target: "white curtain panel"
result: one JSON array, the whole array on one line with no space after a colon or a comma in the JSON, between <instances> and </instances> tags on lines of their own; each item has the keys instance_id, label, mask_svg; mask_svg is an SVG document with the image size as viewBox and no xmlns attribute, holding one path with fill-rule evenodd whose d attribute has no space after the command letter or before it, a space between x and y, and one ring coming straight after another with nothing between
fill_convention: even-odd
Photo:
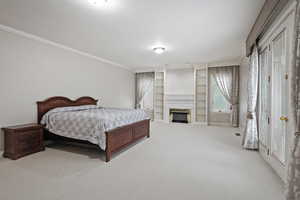
<instances>
[{"instance_id":1,"label":"white curtain panel","mask_svg":"<svg viewBox=\"0 0 300 200\"><path fill-rule=\"evenodd\" d=\"M239 70L239 66L233 66L233 76L232 93L232 102L231 100L232 106L232 114L231 119L233 127L239 127L239 89L240 91L239 84L239 78L240 74Z\"/></svg>"},{"instance_id":2,"label":"white curtain panel","mask_svg":"<svg viewBox=\"0 0 300 200\"><path fill-rule=\"evenodd\" d=\"M300 198L300 134L299 136L300 133L299 133L295 135L295 136L291 150L292 150L290 156L290 161L288 169L288 174L286 192L286 199L289 200L299 200Z\"/></svg>"},{"instance_id":3,"label":"white curtain panel","mask_svg":"<svg viewBox=\"0 0 300 200\"><path fill-rule=\"evenodd\" d=\"M245 149L256 150L258 149L258 133L257 122L256 109L258 94L258 71L259 67L258 58L258 50L256 46L253 49L252 56L251 54L250 60L249 75L248 86L247 90L248 90L247 111L247 115L246 126L244 134L243 142L242 144Z\"/></svg>"},{"instance_id":4,"label":"white curtain panel","mask_svg":"<svg viewBox=\"0 0 300 200\"><path fill-rule=\"evenodd\" d=\"M232 126L237 127L238 125L238 121L239 93L239 79L238 66L228 66L224 67L217 67L209 68L209 70L217 84L222 94L225 98L231 105L232 112L231 113L231 120Z\"/></svg>"},{"instance_id":5,"label":"white curtain panel","mask_svg":"<svg viewBox=\"0 0 300 200\"><path fill-rule=\"evenodd\" d=\"M141 103L144 97L147 93L148 92L153 89L154 79L154 72L146 72L144 73L136 73L136 90L135 107L137 108L141 108Z\"/></svg>"},{"instance_id":6,"label":"white curtain panel","mask_svg":"<svg viewBox=\"0 0 300 200\"><path fill-rule=\"evenodd\" d=\"M297 7L295 26L296 25L294 36L294 56L293 63L294 67L292 69L291 74L293 82L293 86L292 91L296 91L292 95L293 102L291 106L293 111L293 116L291 116L295 134L294 135L292 143L290 150L290 155L289 159L288 172L286 192L286 200L300 200L300 84L299 80L300 74L300 4L298 0Z\"/></svg>"}]
</instances>

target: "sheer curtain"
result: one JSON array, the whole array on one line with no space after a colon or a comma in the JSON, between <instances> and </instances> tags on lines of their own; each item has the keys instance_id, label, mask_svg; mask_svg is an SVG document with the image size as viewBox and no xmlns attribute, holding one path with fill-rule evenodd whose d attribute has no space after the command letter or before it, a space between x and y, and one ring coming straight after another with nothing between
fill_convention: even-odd
<instances>
[{"instance_id":1,"label":"sheer curtain","mask_svg":"<svg viewBox=\"0 0 300 200\"><path fill-rule=\"evenodd\" d=\"M258 60L258 50L256 46L255 46L253 50L253 52L250 58L249 78L248 83L248 89L247 112L247 116L246 127L243 140L243 147L246 149L257 150L258 148L258 133L257 124L256 109L258 94L258 69L259 65Z\"/></svg>"},{"instance_id":2,"label":"sheer curtain","mask_svg":"<svg viewBox=\"0 0 300 200\"><path fill-rule=\"evenodd\" d=\"M294 52L293 63L294 67L290 73L292 76L293 86L292 91L295 91L292 95L293 102L291 106L293 111L291 118L291 122L294 128L294 136L292 140L292 144L290 150L290 155L289 159L288 172L286 192L286 200L300 200L300 84L299 80L300 74L300 4L298 0L297 4L295 33L294 34Z\"/></svg>"},{"instance_id":3,"label":"sheer curtain","mask_svg":"<svg viewBox=\"0 0 300 200\"><path fill-rule=\"evenodd\" d=\"M238 127L238 122L239 94L239 67L237 66L227 66L225 67L217 67L209 68L210 72L212 75L218 86L222 94L225 98L231 105L231 120L232 126L237 127Z\"/></svg>"},{"instance_id":4,"label":"sheer curtain","mask_svg":"<svg viewBox=\"0 0 300 200\"><path fill-rule=\"evenodd\" d=\"M135 107L138 109L145 109L151 117L152 120L153 116L154 108L153 104L152 105L148 105L147 108L143 107L143 101L145 96L149 97L147 98L152 98L152 103L153 101L153 94L152 97L146 94L153 92L154 82L154 72L147 72L143 73L136 73L136 84Z\"/></svg>"}]
</instances>

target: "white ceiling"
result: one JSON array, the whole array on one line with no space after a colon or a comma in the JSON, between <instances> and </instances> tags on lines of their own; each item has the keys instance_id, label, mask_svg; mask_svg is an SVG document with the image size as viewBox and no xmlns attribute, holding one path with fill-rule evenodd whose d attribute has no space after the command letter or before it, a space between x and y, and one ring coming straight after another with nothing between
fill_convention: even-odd
<instances>
[{"instance_id":1,"label":"white ceiling","mask_svg":"<svg viewBox=\"0 0 300 200\"><path fill-rule=\"evenodd\" d=\"M0 0L0 23L70 47L120 64L133 69L166 65L179 65L189 63L200 63L213 62L237 58L244 54L244 42L265 0L110 0L112 4L109 8L93 7L85 0ZM154 54L150 49L157 44L166 45L167 51L161 55Z\"/></svg>"}]
</instances>

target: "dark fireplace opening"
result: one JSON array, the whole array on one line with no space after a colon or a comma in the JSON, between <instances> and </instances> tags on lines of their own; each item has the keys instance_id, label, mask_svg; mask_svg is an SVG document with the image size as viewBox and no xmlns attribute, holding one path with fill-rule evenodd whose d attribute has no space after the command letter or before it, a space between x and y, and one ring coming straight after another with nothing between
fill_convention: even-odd
<instances>
[{"instance_id":1,"label":"dark fireplace opening","mask_svg":"<svg viewBox=\"0 0 300 200\"><path fill-rule=\"evenodd\" d=\"M172 122L184 123L188 123L188 113L173 112L173 117Z\"/></svg>"},{"instance_id":2,"label":"dark fireplace opening","mask_svg":"<svg viewBox=\"0 0 300 200\"><path fill-rule=\"evenodd\" d=\"M190 110L186 109L170 109L170 120L171 122L180 123L189 123L190 121Z\"/></svg>"}]
</instances>

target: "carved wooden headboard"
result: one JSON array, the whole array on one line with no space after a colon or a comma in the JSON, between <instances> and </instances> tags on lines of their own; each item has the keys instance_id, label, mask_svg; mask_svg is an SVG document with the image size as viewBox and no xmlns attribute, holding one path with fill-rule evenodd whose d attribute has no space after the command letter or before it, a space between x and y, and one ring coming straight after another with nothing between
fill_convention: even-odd
<instances>
[{"instance_id":1,"label":"carved wooden headboard","mask_svg":"<svg viewBox=\"0 0 300 200\"><path fill-rule=\"evenodd\" d=\"M60 107L78 106L85 105L97 105L98 100L95 99L87 96L81 97L74 101L66 97L58 96L54 97L52 97L47 99L43 101L38 101L37 104L38 123L40 123L40 121L45 113L47 113L49 110Z\"/></svg>"}]
</instances>

